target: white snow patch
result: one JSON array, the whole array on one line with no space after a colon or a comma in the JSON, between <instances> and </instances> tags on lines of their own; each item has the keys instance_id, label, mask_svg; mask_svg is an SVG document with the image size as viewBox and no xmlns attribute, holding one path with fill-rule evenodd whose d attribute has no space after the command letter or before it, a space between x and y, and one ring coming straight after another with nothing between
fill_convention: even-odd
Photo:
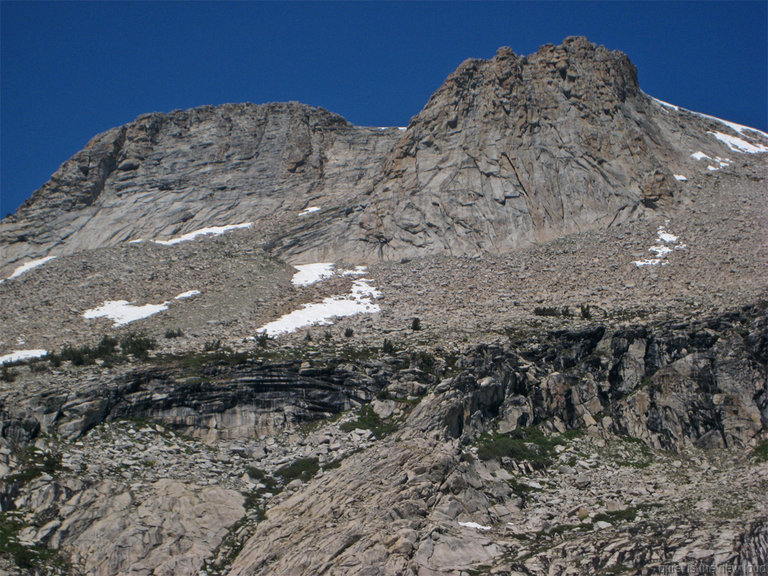
<instances>
[{"instance_id":1,"label":"white snow patch","mask_svg":"<svg viewBox=\"0 0 768 576\"><path fill-rule=\"evenodd\" d=\"M471 528L486 531L492 530L490 526L486 526L473 522L459 522L459 526Z\"/></svg>"},{"instance_id":2,"label":"white snow patch","mask_svg":"<svg viewBox=\"0 0 768 576\"><path fill-rule=\"evenodd\" d=\"M0 356L0 365L24 360L44 357L48 354L48 350L36 349L31 350L16 350L12 353Z\"/></svg>"},{"instance_id":3,"label":"white snow patch","mask_svg":"<svg viewBox=\"0 0 768 576\"><path fill-rule=\"evenodd\" d=\"M666 256L674 250L682 250L686 248L685 244L680 243L670 246L669 245L677 242L680 237L667 231L664 226L659 226L657 230L657 237L661 244L649 247L649 251L655 254L655 258L648 258L641 260L631 262L638 267L650 266L667 265L670 263L665 260Z\"/></svg>"},{"instance_id":4,"label":"white snow patch","mask_svg":"<svg viewBox=\"0 0 768 576\"><path fill-rule=\"evenodd\" d=\"M292 283L297 286L307 286L318 282L326 278L333 276L334 272L334 263L311 263L313 264L297 265L293 267L299 271L294 274L292 279Z\"/></svg>"},{"instance_id":5,"label":"white snow patch","mask_svg":"<svg viewBox=\"0 0 768 576\"><path fill-rule=\"evenodd\" d=\"M709 156L701 151L697 151L690 156L696 160L711 159Z\"/></svg>"},{"instance_id":6,"label":"white snow patch","mask_svg":"<svg viewBox=\"0 0 768 576\"><path fill-rule=\"evenodd\" d=\"M681 108L677 106L658 99L656 98L650 97L659 104L667 108L674 109L672 110L679 111L680 109Z\"/></svg>"},{"instance_id":7,"label":"white snow patch","mask_svg":"<svg viewBox=\"0 0 768 576\"><path fill-rule=\"evenodd\" d=\"M664 227L659 227L657 234L659 239L666 243L675 242L678 240L678 236L665 231Z\"/></svg>"},{"instance_id":8,"label":"white snow patch","mask_svg":"<svg viewBox=\"0 0 768 576\"><path fill-rule=\"evenodd\" d=\"M357 266L352 270L345 270L341 271L342 276L362 275L366 274L367 270L367 266Z\"/></svg>"},{"instance_id":9,"label":"white snow patch","mask_svg":"<svg viewBox=\"0 0 768 576\"><path fill-rule=\"evenodd\" d=\"M688 111L695 115L715 121L727 126L740 134L744 135L745 131L754 133L764 138L768 139L768 133L766 133L754 128L739 124L698 112Z\"/></svg>"},{"instance_id":10,"label":"white snow patch","mask_svg":"<svg viewBox=\"0 0 768 576\"><path fill-rule=\"evenodd\" d=\"M162 311L168 309L168 301L161 304L147 304L143 306L136 306L124 300L116 301L105 301L101 307L87 310L82 314L85 318L90 319L106 317L113 321L115 326L120 326L141 319L145 318Z\"/></svg>"},{"instance_id":11,"label":"white snow patch","mask_svg":"<svg viewBox=\"0 0 768 576\"><path fill-rule=\"evenodd\" d=\"M248 228L252 226L253 222L248 222L241 224L209 227L190 232L178 237L173 238L169 240L153 240L153 242L162 245L168 246L177 244L181 242L190 241L200 236L207 235L220 235L232 230L239 229Z\"/></svg>"},{"instance_id":12,"label":"white snow patch","mask_svg":"<svg viewBox=\"0 0 768 576\"><path fill-rule=\"evenodd\" d=\"M173 299L178 300L190 298L201 294L202 293L198 290L189 290L178 295Z\"/></svg>"},{"instance_id":13,"label":"white snow patch","mask_svg":"<svg viewBox=\"0 0 768 576\"><path fill-rule=\"evenodd\" d=\"M137 244L142 243L145 241L142 239L136 239L128 241L129 244Z\"/></svg>"},{"instance_id":14,"label":"white snow patch","mask_svg":"<svg viewBox=\"0 0 768 576\"><path fill-rule=\"evenodd\" d=\"M314 325L329 325L333 318L350 316L362 313L375 313L380 311L380 307L374 303L372 299L381 297L381 293L372 286L369 279L361 279L354 282L352 289L347 296L325 298L322 302L306 304L301 308L261 327L258 332L273 336L293 332L304 327Z\"/></svg>"},{"instance_id":15,"label":"white snow patch","mask_svg":"<svg viewBox=\"0 0 768 576\"><path fill-rule=\"evenodd\" d=\"M654 252L658 258L664 258L668 253L672 252L672 249L663 245L658 246L653 246L649 248L649 252Z\"/></svg>"},{"instance_id":16,"label":"white snow patch","mask_svg":"<svg viewBox=\"0 0 768 576\"><path fill-rule=\"evenodd\" d=\"M637 267L652 266L661 265L659 264L665 265L669 263L664 261L660 259L643 259L645 260L633 261L633 262Z\"/></svg>"},{"instance_id":17,"label":"white snow patch","mask_svg":"<svg viewBox=\"0 0 768 576\"><path fill-rule=\"evenodd\" d=\"M654 101L663 106L678 111L682 110L691 114L720 123L743 135L745 131L752 132L765 138L768 139L768 133L766 133L754 128L739 124L706 114L689 110L685 108L662 101L656 98L651 97Z\"/></svg>"},{"instance_id":18,"label":"white snow patch","mask_svg":"<svg viewBox=\"0 0 768 576\"><path fill-rule=\"evenodd\" d=\"M51 260L56 258L56 256L48 256L46 257L30 261L16 268L12 274L7 279L12 279L17 277L36 267L40 266L45 263Z\"/></svg>"},{"instance_id":19,"label":"white snow patch","mask_svg":"<svg viewBox=\"0 0 768 576\"><path fill-rule=\"evenodd\" d=\"M708 165L707 168L710 171L717 171L721 168L713 166L712 165Z\"/></svg>"},{"instance_id":20,"label":"white snow patch","mask_svg":"<svg viewBox=\"0 0 768 576\"><path fill-rule=\"evenodd\" d=\"M311 206L313 207L308 207L306 208L297 215L302 216L307 215L318 211L322 208Z\"/></svg>"},{"instance_id":21,"label":"white snow patch","mask_svg":"<svg viewBox=\"0 0 768 576\"><path fill-rule=\"evenodd\" d=\"M675 179L679 181L684 182L688 180L686 176L678 174L674 174Z\"/></svg>"},{"instance_id":22,"label":"white snow patch","mask_svg":"<svg viewBox=\"0 0 768 576\"><path fill-rule=\"evenodd\" d=\"M736 152L747 153L751 154L768 152L768 146L764 146L759 144L753 144L737 137L728 135L721 132L710 131L707 133L711 134L720 141L724 143L732 150Z\"/></svg>"}]
</instances>

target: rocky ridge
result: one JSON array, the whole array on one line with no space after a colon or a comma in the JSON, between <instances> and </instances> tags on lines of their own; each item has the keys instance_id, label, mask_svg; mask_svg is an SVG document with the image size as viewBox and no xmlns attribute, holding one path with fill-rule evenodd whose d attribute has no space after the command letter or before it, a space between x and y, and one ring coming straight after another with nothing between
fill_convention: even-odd
<instances>
[{"instance_id":1,"label":"rocky ridge","mask_svg":"<svg viewBox=\"0 0 768 576\"><path fill-rule=\"evenodd\" d=\"M529 57L519 57L505 47L492 60L467 60L451 75L405 130L354 127L339 116L300 104L234 104L143 116L132 123L97 136L67 163L15 214L0 222L0 271L30 258L69 253L139 239L163 239L207 226L258 221L252 240L295 263L350 258L362 263L439 253L468 256L503 252L577 232L605 228L641 217L649 210L669 209L668 200L689 194L676 178L708 158L717 170L731 165L733 151L768 151L768 135L658 102L639 91L636 70L627 56L573 36L557 47L548 45Z\"/></svg>"}]
</instances>

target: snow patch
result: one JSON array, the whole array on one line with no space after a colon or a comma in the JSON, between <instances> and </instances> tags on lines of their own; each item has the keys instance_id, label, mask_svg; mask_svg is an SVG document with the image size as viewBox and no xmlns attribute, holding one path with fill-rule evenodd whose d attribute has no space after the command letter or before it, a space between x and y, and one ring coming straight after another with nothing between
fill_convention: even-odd
<instances>
[{"instance_id":1,"label":"snow patch","mask_svg":"<svg viewBox=\"0 0 768 576\"><path fill-rule=\"evenodd\" d=\"M178 237L172 238L169 240L153 240L154 243L166 246L174 245L183 242L192 240L200 236L207 235L220 235L232 230L239 229L248 228L252 226L253 222L241 223L243 224L208 227L184 234Z\"/></svg>"},{"instance_id":2,"label":"snow patch","mask_svg":"<svg viewBox=\"0 0 768 576\"><path fill-rule=\"evenodd\" d=\"M694 152L696 153L691 154L691 157L695 159L696 160L711 159L709 156L701 151Z\"/></svg>"},{"instance_id":3,"label":"snow patch","mask_svg":"<svg viewBox=\"0 0 768 576\"><path fill-rule=\"evenodd\" d=\"M768 146L764 146L759 144L753 144L737 137L728 135L721 132L710 131L707 133L711 134L720 141L726 144L732 151L751 154L768 152Z\"/></svg>"},{"instance_id":4,"label":"snow patch","mask_svg":"<svg viewBox=\"0 0 768 576\"><path fill-rule=\"evenodd\" d=\"M285 315L280 318L261 327L258 332L273 336L290 333L307 326L316 325L330 325L334 318L350 316L362 313L370 314L380 312L380 307L372 300L381 297L381 292L371 285L368 278L355 281L349 294L345 296L325 298L322 302L306 304L300 309Z\"/></svg>"},{"instance_id":5,"label":"snow patch","mask_svg":"<svg viewBox=\"0 0 768 576\"><path fill-rule=\"evenodd\" d=\"M318 211L322 208L311 206L313 207L308 207L306 208L297 215L302 216L307 215Z\"/></svg>"},{"instance_id":6,"label":"snow patch","mask_svg":"<svg viewBox=\"0 0 768 576\"><path fill-rule=\"evenodd\" d=\"M739 124L706 114L689 110L685 108L662 101L656 98L650 97L656 102L664 107L678 111L682 110L696 116L720 123L730 128L740 134L744 135L744 132L751 132L764 138L768 139L768 133L766 133L754 128Z\"/></svg>"},{"instance_id":7,"label":"snow patch","mask_svg":"<svg viewBox=\"0 0 768 576\"><path fill-rule=\"evenodd\" d=\"M366 274L367 270L367 266L357 266L352 270L345 270L341 271L342 276L362 275Z\"/></svg>"},{"instance_id":8,"label":"snow patch","mask_svg":"<svg viewBox=\"0 0 768 576\"><path fill-rule=\"evenodd\" d=\"M128 241L129 244L137 244L142 243L145 241L142 239L136 239Z\"/></svg>"},{"instance_id":9,"label":"snow patch","mask_svg":"<svg viewBox=\"0 0 768 576\"><path fill-rule=\"evenodd\" d=\"M51 260L56 258L56 256L48 256L46 257L30 261L16 268L14 271L7 279L12 279L20 276L30 270L42 265L47 262Z\"/></svg>"},{"instance_id":10,"label":"snow patch","mask_svg":"<svg viewBox=\"0 0 768 576\"><path fill-rule=\"evenodd\" d=\"M9 354L0 356L0 365L8 363L18 362L19 361L44 357L48 354L48 350L36 349L31 350L16 350Z\"/></svg>"},{"instance_id":11,"label":"snow patch","mask_svg":"<svg viewBox=\"0 0 768 576\"><path fill-rule=\"evenodd\" d=\"M679 181L684 182L688 180L686 176L678 174L674 174L675 179Z\"/></svg>"},{"instance_id":12,"label":"snow patch","mask_svg":"<svg viewBox=\"0 0 768 576\"><path fill-rule=\"evenodd\" d=\"M459 525L463 527L472 528L480 530L487 531L491 530L491 526L486 526L473 522L459 522Z\"/></svg>"},{"instance_id":13,"label":"snow patch","mask_svg":"<svg viewBox=\"0 0 768 576\"><path fill-rule=\"evenodd\" d=\"M651 97L653 100L664 107L672 109L676 111L680 111L680 107L677 106L658 99L656 98Z\"/></svg>"},{"instance_id":14,"label":"snow patch","mask_svg":"<svg viewBox=\"0 0 768 576\"><path fill-rule=\"evenodd\" d=\"M686 244L678 243L679 237L667 231L664 226L659 226L657 230L657 237L661 244L649 247L648 251L655 254L655 258L649 258L631 262L639 268L649 266L667 265L670 263L665 259L667 255L675 250L682 250L686 248Z\"/></svg>"},{"instance_id":15,"label":"snow patch","mask_svg":"<svg viewBox=\"0 0 768 576\"><path fill-rule=\"evenodd\" d=\"M313 264L297 265L293 267L299 271L294 274L292 279L292 283L297 286L307 286L318 282L334 275L334 263L311 263Z\"/></svg>"},{"instance_id":16,"label":"snow patch","mask_svg":"<svg viewBox=\"0 0 768 576\"><path fill-rule=\"evenodd\" d=\"M147 304L143 306L136 306L124 300L116 301L105 301L103 305L99 307L87 310L82 315L87 319L93 319L103 317L108 318L114 322L114 326L120 326L141 319L151 316L168 308L168 301L161 304Z\"/></svg>"},{"instance_id":17,"label":"snow patch","mask_svg":"<svg viewBox=\"0 0 768 576\"><path fill-rule=\"evenodd\" d=\"M202 293L198 290L191 290L184 292L176 296L175 296L174 300L178 300L190 298L201 294Z\"/></svg>"}]
</instances>

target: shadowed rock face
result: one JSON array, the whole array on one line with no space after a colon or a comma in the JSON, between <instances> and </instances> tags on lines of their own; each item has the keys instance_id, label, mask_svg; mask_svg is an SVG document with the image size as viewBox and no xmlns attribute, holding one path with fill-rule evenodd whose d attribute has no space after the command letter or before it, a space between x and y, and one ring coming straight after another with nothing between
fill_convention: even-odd
<instances>
[{"instance_id":1,"label":"shadowed rock face","mask_svg":"<svg viewBox=\"0 0 768 576\"><path fill-rule=\"evenodd\" d=\"M683 193L674 175L695 164L690 154L699 150L713 157L727 157L732 151L712 134L719 130L765 146L762 134L740 132L715 120L660 104L639 91L636 69L626 55L573 36L559 46L547 45L531 56L519 56L503 47L492 60L467 60L445 81L406 130L353 127L338 115L300 104L234 104L143 116L132 123L97 136L12 216L0 223L0 266L7 267L26 258L65 253L141 238L164 238L209 226L255 221L253 240L294 261L347 258L361 262L437 253L460 255L503 252L580 231L603 228L641 216L648 209L670 209L665 199ZM299 216L310 205L321 210Z\"/></svg>"}]
</instances>

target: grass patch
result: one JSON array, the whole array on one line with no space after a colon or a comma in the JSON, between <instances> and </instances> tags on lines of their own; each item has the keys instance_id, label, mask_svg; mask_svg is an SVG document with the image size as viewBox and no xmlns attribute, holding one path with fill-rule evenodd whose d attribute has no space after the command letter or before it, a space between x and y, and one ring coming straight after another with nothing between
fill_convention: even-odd
<instances>
[{"instance_id":1,"label":"grass patch","mask_svg":"<svg viewBox=\"0 0 768 576\"><path fill-rule=\"evenodd\" d=\"M397 430L397 424L384 421L378 416L370 405L365 405L360 410L357 419L342 424L341 429L346 432L350 432L356 429L366 429L371 431L378 440Z\"/></svg>"},{"instance_id":2,"label":"grass patch","mask_svg":"<svg viewBox=\"0 0 768 576\"><path fill-rule=\"evenodd\" d=\"M313 478L320 468L318 458L312 457L308 458L301 458L276 470L275 474L281 478L285 485L296 479L300 479L302 482L306 482Z\"/></svg>"},{"instance_id":3,"label":"grass patch","mask_svg":"<svg viewBox=\"0 0 768 576\"><path fill-rule=\"evenodd\" d=\"M55 476L58 471L62 469L62 454L41 453L32 446L28 446L16 453L21 469L17 472L6 477L4 481L8 484L24 485L45 473L51 476Z\"/></svg>"},{"instance_id":4,"label":"grass patch","mask_svg":"<svg viewBox=\"0 0 768 576\"><path fill-rule=\"evenodd\" d=\"M760 462L768 461L768 439L764 439L756 446L753 452L754 457Z\"/></svg>"},{"instance_id":5,"label":"grass patch","mask_svg":"<svg viewBox=\"0 0 768 576\"><path fill-rule=\"evenodd\" d=\"M593 518L593 522L603 521L608 522L613 524L620 521L635 521L637 514L637 510L630 507L622 510L611 512L599 513Z\"/></svg>"},{"instance_id":6,"label":"grass patch","mask_svg":"<svg viewBox=\"0 0 768 576\"><path fill-rule=\"evenodd\" d=\"M551 464L556 454L555 446L564 445L580 432L575 430L562 435L547 435L539 429L534 427L523 427L506 434L492 433L483 434L478 441L478 457L482 460L501 460L508 458L518 461L526 461L536 468L545 468Z\"/></svg>"},{"instance_id":7,"label":"grass patch","mask_svg":"<svg viewBox=\"0 0 768 576\"><path fill-rule=\"evenodd\" d=\"M26 526L14 513L0 512L0 557L10 558L17 567L25 571L35 572L47 566L53 566L65 571L69 567L69 563L65 560L55 551L42 546L24 546L18 540L18 533Z\"/></svg>"}]
</instances>

